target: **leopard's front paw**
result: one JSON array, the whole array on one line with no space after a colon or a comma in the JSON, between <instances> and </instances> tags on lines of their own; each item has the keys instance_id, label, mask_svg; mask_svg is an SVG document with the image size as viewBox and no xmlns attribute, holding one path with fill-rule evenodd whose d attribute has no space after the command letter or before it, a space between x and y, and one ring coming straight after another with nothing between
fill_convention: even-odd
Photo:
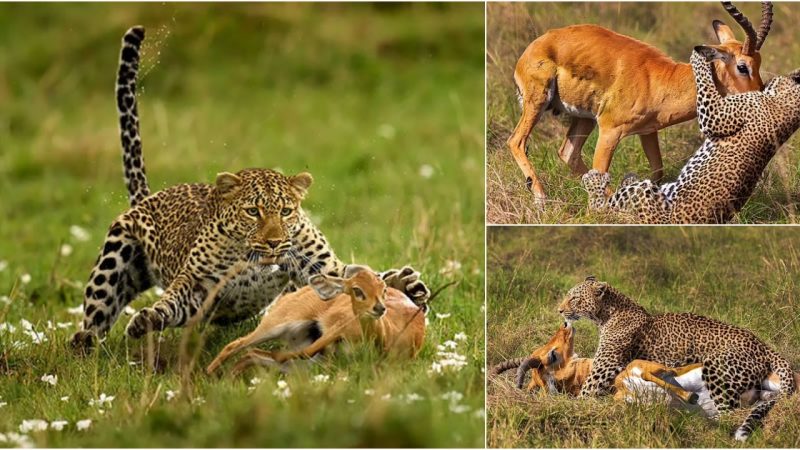
<instances>
[{"instance_id":1,"label":"leopard's front paw","mask_svg":"<svg viewBox=\"0 0 800 450\"><path fill-rule=\"evenodd\" d=\"M609 190L610 176L608 172L602 173L593 169L582 176L582 183L589 196L589 205L590 209L602 209L605 205L606 200L610 194Z\"/></svg>"},{"instance_id":2,"label":"leopard's front paw","mask_svg":"<svg viewBox=\"0 0 800 450\"><path fill-rule=\"evenodd\" d=\"M385 272L381 273L381 277L388 286L404 292L415 304L424 304L430 298L431 292L422 280L420 280L420 273L410 266L405 266L400 269L391 269Z\"/></svg>"},{"instance_id":3,"label":"leopard's front paw","mask_svg":"<svg viewBox=\"0 0 800 450\"><path fill-rule=\"evenodd\" d=\"M73 336L70 342L71 347L75 353L82 355L86 355L90 353L95 345L96 337L93 332L86 330L78 330Z\"/></svg>"},{"instance_id":4,"label":"leopard's front paw","mask_svg":"<svg viewBox=\"0 0 800 450\"><path fill-rule=\"evenodd\" d=\"M165 325L163 317L153 308L143 308L134 315L129 322L126 328L126 333L128 337L136 339L140 338L146 334L153 331L160 331L164 329Z\"/></svg>"}]
</instances>

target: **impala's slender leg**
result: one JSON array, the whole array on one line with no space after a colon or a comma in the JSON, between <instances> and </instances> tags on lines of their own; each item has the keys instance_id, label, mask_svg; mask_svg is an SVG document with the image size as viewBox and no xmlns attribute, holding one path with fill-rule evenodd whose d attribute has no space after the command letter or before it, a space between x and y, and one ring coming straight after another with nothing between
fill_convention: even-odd
<instances>
[{"instance_id":1,"label":"impala's slender leg","mask_svg":"<svg viewBox=\"0 0 800 450\"><path fill-rule=\"evenodd\" d=\"M542 61L534 67L522 67L518 66L515 72L515 81L519 90L523 110L522 115L516 127L507 142L514 159L526 178L526 185L534 195L536 202L541 204L546 197L544 190L527 156L526 145L531 132L554 95L555 83L555 65L550 61Z\"/></svg>"},{"instance_id":2,"label":"impala's slender leg","mask_svg":"<svg viewBox=\"0 0 800 450\"><path fill-rule=\"evenodd\" d=\"M594 119L573 117L566 137L559 150L559 156L570 168L574 175L581 175L589 171L582 158L582 148L587 139L594 129L595 123Z\"/></svg>"},{"instance_id":3,"label":"impala's slender leg","mask_svg":"<svg viewBox=\"0 0 800 450\"><path fill-rule=\"evenodd\" d=\"M614 152L624 134L619 127L607 127L600 124L599 135L594 155L592 168L602 173L608 172Z\"/></svg>"},{"instance_id":4,"label":"impala's slender leg","mask_svg":"<svg viewBox=\"0 0 800 450\"><path fill-rule=\"evenodd\" d=\"M650 179L656 183L660 183L663 178L663 163L658 141L657 131L649 134L639 136L644 151L649 163L651 170L651 174Z\"/></svg>"}]
</instances>

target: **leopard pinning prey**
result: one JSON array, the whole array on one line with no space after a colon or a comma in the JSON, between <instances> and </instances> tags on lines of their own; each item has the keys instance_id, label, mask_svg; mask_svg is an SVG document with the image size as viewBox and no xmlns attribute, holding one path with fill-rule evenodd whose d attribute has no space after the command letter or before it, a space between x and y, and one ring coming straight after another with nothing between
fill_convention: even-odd
<instances>
[{"instance_id":1,"label":"leopard pinning prey","mask_svg":"<svg viewBox=\"0 0 800 450\"><path fill-rule=\"evenodd\" d=\"M341 277L347 266L336 255L324 236L303 211L301 204L313 182L312 175L303 172L290 177L269 169L245 169L235 173L221 172L212 184L179 184L150 195L144 166L136 96L136 86L144 28L137 26L127 31L122 40L116 91L125 180L131 207L113 221L84 291L84 313L81 330L73 336L72 345L78 349L88 349L99 338L104 338L125 307L144 291L154 286L165 288L162 297L152 306L141 309L130 320L125 331L128 337L135 338L170 327L182 327L197 320L208 293L235 264L245 263L246 267L219 292L203 319L218 324L237 322L256 315L282 293L307 284L310 277L319 274ZM387 285L403 292L416 303L423 303L431 295L417 271L409 266L379 274Z\"/></svg>"},{"instance_id":2,"label":"leopard pinning prey","mask_svg":"<svg viewBox=\"0 0 800 450\"><path fill-rule=\"evenodd\" d=\"M800 69L786 76L779 76L770 81L763 90L731 95L722 97L715 86L712 74L713 61L724 56L712 47L697 46L690 59L697 85L697 112L700 129L706 139L682 169L676 181L659 186L651 181L627 177L615 193L609 195L610 178L606 172L590 171L583 176L582 181L589 197L589 209L608 211L626 221L638 223L666 224L705 223L727 223L739 212L751 196L767 165L777 151L800 126Z\"/></svg>"},{"instance_id":3,"label":"leopard pinning prey","mask_svg":"<svg viewBox=\"0 0 800 450\"><path fill-rule=\"evenodd\" d=\"M587 318L599 327L600 339L590 372L580 391L580 396L597 396L611 393L615 379L628 364L637 359L649 361L671 367L702 363L702 380L718 413L724 413L742 406L743 398L748 391L761 386L764 380L774 373L779 381L779 391L776 396L756 402L742 424L735 430L734 437L738 440L746 440L780 398L786 398L797 390L797 384L789 361L768 346L750 331L706 317L688 313L672 313L652 315L640 305L611 286L592 277L571 288L557 309L567 322Z\"/></svg>"}]
</instances>

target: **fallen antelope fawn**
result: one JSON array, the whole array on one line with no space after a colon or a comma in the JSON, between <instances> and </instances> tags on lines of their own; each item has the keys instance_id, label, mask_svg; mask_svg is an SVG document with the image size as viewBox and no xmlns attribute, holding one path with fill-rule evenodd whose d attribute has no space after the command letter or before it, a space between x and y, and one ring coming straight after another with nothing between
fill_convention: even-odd
<instances>
[{"instance_id":1,"label":"fallen antelope fawn","mask_svg":"<svg viewBox=\"0 0 800 450\"><path fill-rule=\"evenodd\" d=\"M696 118L696 93L694 76L690 64L676 62L655 47L596 25L575 25L548 31L534 40L519 58L513 75L522 107L522 114L508 142L509 149L526 179L526 185L533 193L537 204L542 205L547 196L527 156L527 139L545 111L552 110L554 114L565 113L573 118L566 137L557 153L577 176L589 171L581 158L581 149L596 125L600 128L591 168L603 173L608 172L614 151L622 138L638 134L652 172L652 179L658 183L663 177L663 164L657 136L657 130ZM769 32L772 21L772 3L762 2L762 19L758 34L746 17L729 2L722 2L725 9L745 31L747 37L743 43L737 40L732 30L719 20L713 21L713 27L720 44L711 46L724 57L714 63L715 84L721 95L761 90L764 85L759 73L761 58L759 51Z\"/></svg>"},{"instance_id":2,"label":"fallen antelope fawn","mask_svg":"<svg viewBox=\"0 0 800 450\"><path fill-rule=\"evenodd\" d=\"M207 373L211 374L229 357L246 348L274 339L281 339L289 344L289 352L270 352L252 348L237 364L233 371L237 373L253 365L272 365L297 358L310 358L323 351L331 344L341 340L359 342L366 339L376 341L382 351L404 356L415 357L423 344L425 329L424 307L417 306L401 291L389 287L370 269L364 266L348 265L343 278L339 278L320 274L309 277L309 285L295 292L284 295L275 302L254 331L228 344L207 368Z\"/></svg>"}]
</instances>

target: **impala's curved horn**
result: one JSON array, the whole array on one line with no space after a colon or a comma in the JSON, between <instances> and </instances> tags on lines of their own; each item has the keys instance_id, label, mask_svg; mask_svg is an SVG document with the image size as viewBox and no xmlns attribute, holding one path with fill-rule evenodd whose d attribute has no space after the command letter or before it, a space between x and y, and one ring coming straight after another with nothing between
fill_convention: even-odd
<instances>
[{"instance_id":1,"label":"impala's curved horn","mask_svg":"<svg viewBox=\"0 0 800 450\"><path fill-rule=\"evenodd\" d=\"M773 6L772 2L762 2L762 18L759 30L757 34L757 39L756 50L759 51L770 31L773 19Z\"/></svg>"},{"instance_id":2,"label":"impala's curved horn","mask_svg":"<svg viewBox=\"0 0 800 450\"><path fill-rule=\"evenodd\" d=\"M748 56L752 56L755 52L758 38L757 34L749 20L730 2L721 2L724 8L741 27L745 31L746 37L742 47L742 53Z\"/></svg>"}]
</instances>

